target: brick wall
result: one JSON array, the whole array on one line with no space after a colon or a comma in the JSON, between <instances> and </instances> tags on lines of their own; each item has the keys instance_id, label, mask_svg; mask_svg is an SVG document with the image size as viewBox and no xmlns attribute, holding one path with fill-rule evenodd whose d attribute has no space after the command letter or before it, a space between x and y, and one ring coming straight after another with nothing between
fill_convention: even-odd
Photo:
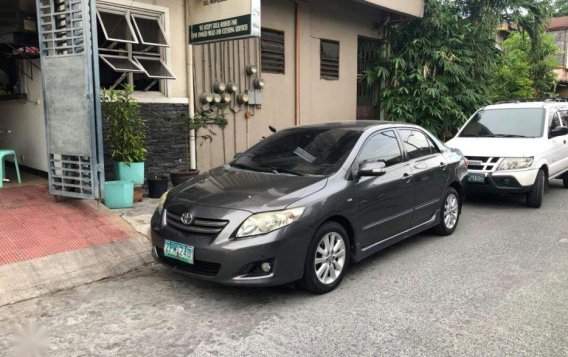
<instances>
[{"instance_id":1,"label":"brick wall","mask_svg":"<svg viewBox=\"0 0 568 357\"><path fill-rule=\"evenodd\" d=\"M145 174L146 178L157 175L167 175L171 169L186 166L186 137L182 127L180 116L188 113L188 104L141 103L141 114L146 123L146 146L148 153L145 163ZM105 157L105 172L106 180L114 180L113 161L110 155L110 147L105 145L104 149ZM105 137L109 127L105 123L103 130Z\"/></svg>"}]
</instances>

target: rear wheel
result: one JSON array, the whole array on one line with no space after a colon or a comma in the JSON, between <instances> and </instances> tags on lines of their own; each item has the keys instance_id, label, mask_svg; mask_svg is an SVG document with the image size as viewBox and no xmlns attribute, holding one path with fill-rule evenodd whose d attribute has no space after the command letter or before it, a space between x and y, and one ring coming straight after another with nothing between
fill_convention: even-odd
<instances>
[{"instance_id":1,"label":"rear wheel","mask_svg":"<svg viewBox=\"0 0 568 357\"><path fill-rule=\"evenodd\" d=\"M533 186L527 195L527 206L534 208L541 208L542 204L546 182L546 176L544 170L539 170L535 182Z\"/></svg>"},{"instance_id":2,"label":"rear wheel","mask_svg":"<svg viewBox=\"0 0 568 357\"><path fill-rule=\"evenodd\" d=\"M350 253L349 240L348 235L343 226L335 222L327 222L318 229L311 242L308 250L304 268L304 276L302 282L303 287L308 290L320 294L326 293L335 289L341 282L349 264Z\"/></svg>"},{"instance_id":3,"label":"rear wheel","mask_svg":"<svg viewBox=\"0 0 568 357\"><path fill-rule=\"evenodd\" d=\"M459 221L460 209L460 197L458 193L454 188L450 187L446 193L442 208L442 217L441 221L438 226L434 227L434 232L440 235L444 236L451 235L455 230L457 226Z\"/></svg>"}]
</instances>

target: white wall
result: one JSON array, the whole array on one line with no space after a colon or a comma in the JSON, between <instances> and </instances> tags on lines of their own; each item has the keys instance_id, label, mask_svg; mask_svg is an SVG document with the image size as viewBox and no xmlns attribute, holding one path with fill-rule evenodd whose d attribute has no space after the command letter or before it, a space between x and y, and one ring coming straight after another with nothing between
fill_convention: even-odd
<instances>
[{"instance_id":1,"label":"white wall","mask_svg":"<svg viewBox=\"0 0 568 357\"><path fill-rule=\"evenodd\" d=\"M33 80L23 75L20 80L24 81L28 92L28 101L17 100L0 101L0 145L0 149L12 149L16 150L20 164L39 170L47 171L47 164L46 141L41 78L41 72L35 67L33 67ZM40 66L39 60L34 60L33 64ZM9 131L12 133L2 133L1 131ZM27 66L26 62L19 65Z\"/></svg>"}]
</instances>

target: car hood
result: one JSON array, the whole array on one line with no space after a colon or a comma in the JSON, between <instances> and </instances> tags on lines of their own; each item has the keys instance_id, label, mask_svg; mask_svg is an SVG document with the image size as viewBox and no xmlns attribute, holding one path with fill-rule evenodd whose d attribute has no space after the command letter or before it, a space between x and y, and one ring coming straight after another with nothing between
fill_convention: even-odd
<instances>
[{"instance_id":1,"label":"car hood","mask_svg":"<svg viewBox=\"0 0 568 357\"><path fill-rule=\"evenodd\" d=\"M168 196L168 203L192 205L197 204L201 205L249 211L253 213L274 210L283 209L300 199L316 192L324 188L328 178L320 176L298 176L266 173L234 169L229 166L225 165L191 179L173 189Z\"/></svg>"},{"instance_id":2,"label":"car hood","mask_svg":"<svg viewBox=\"0 0 568 357\"><path fill-rule=\"evenodd\" d=\"M543 150L542 141L537 138L465 138L457 137L447 142L446 145L451 148L459 149L465 156L494 157L520 157L533 156Z\"/></svg>"}]
</instances>

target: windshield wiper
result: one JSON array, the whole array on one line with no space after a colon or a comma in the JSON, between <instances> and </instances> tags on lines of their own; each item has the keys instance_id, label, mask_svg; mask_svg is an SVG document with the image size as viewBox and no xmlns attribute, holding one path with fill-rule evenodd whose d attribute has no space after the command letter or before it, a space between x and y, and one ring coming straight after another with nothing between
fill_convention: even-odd
<instances>
[{"instance_id":1,"label":"windshield wiper","mask_svg":"<svg viewBox=\"0 0 568 357\"><path fill-rule=\"evenodd\" d=\"M244 164L238 163L231 163L230 166L246 170L258 172L272 173L274 174L283 173L290 174L298 176L303 176L305 175L301 173L294 170L281 168L269 167L255 167Z\"/></svg>"},{"instance_id":2,"label":"windshield wiper","mask_svg":"<svg viewBox=\"0 0 568 357\"><path fill-rule=\"evenodd\" d=\"M274 173L283 173L290 174L298 176L304 176L304 174L294 170L282 168L271 168L267 170L271 170Z\"/></svg>"},{"instance_id":3,"label":"windshield wiper","mask_svg":"<svg viewBox=\"0 0 568 357\"><path fill-rule=\"evenodd\" d=\"M250 171L261 172L273 173L273 170L262 168L250 166L245 164L237 163L231 163L229 164L232 168L233 167Z\"/></svg>"},{"instance_id":4,"label":"windshield wiper","mask_svg":"<svg viewBox=\"0 0 568 357\"><path fill-rule=\"evenodd\" d=\"M495 134L494 137L498 137L515 138L526 138L528 137L523 135L507 134Z\"/></svg>"}]
</instances>

